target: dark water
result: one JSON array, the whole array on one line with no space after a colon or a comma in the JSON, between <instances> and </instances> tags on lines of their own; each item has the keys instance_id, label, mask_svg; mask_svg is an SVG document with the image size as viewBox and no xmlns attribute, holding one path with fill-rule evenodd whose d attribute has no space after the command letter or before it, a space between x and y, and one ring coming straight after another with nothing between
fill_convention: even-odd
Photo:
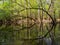
<instances>
[{"instance_id":1,"label":"dark water","mask_svg":"<svg viewBox=\"0 0 60 45\"><path fill-rule=\"evenodd\" d=\"M0 45L60 45L60 24L58 24L52 28L52 25L50 24L46 25L48 24L43 25L39 24L41 25L37 24L36 25L29 29L19 30L17 30L15 29L19 27L15 27L11 26L7 27L4 26L0 27ZM48 31L51 30L50 32ZM49 33L48 34L48 32L49 32ZM46 36L45 37L45 35L46 35Z\"/></svg>"}]
</instances>

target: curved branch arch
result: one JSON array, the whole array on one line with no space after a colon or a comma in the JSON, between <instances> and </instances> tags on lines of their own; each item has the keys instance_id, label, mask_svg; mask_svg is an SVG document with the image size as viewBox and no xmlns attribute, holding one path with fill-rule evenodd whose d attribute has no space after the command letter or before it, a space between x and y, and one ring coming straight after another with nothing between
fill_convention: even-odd
<instances>
[{"instance_id":1,"label":"curved branch arch","mask_svg":"<svg viewBox=\"0 0 60 45\"><path fill-rule=\"evenodd\" d=\"M44 12L52 19L52 23L54 23L54 19L52 17L48 12L49 11L47 11L42 8L28 8L20 10L20 13L25 10L33 9L38 10L38 9L43 11Z\"/></svg>"}]
</instances>

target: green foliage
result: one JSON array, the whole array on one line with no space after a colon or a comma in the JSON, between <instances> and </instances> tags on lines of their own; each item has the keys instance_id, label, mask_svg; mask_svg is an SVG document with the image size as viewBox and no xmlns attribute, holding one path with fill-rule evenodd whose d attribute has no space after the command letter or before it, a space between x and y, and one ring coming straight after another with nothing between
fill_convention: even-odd
<instances>
[{"instance_id":1,"label":"green foliage","mask_svg":"<svg viewBox=\"0 0 60 45\"><path fill-rule=\"evenodd\" d=\"M27 12L30 13L29 15L33 16L32 17L36 16L37 18L38 14L38 10L33 10L35 9L29 10L24 10L23 12L19 12L23 9L28 8L33 8L31 7L36 8L43 8L48 11L50 5L48 4L47 4L46 0L28 0L30 1L26 0L5 0L7 1L3 0L5 1L0 0L0 19L2 20L11 19L13 17L11 16L20 15L27 16L28 15ZM6 37L1 37L0 40L5 39L7 37L7 41L9 37L10 38L11 37L12 39L13 36L11 31L11 33L7 31L10 31L18 29L19 28L15 28L19 26L17 26L13 27L15 26L11 26L5 27L7 26L2 26L1 28L0 26L0 31L2 31L6 34L5 35L7 35ZM60 1L60 0L55 0L54 3L54 8L56 17L60 16L59 15L60 7L60 3L59 5ZM36 26L37 27L34 27L31 31L31 38L37 37L37 32L36 34L37 30L36 32L37 29L34 28L40 28ZM27 30L23 31L20 31L21 35L20 33L21 38L25 38L26 36L25 35L27 34ZM32 45L38 45L34 43L38 42L36 41L32 41L29 43L32 43ZM15 37L14 38L18 37L18 35L17 37L18 33L17 34L15 32L12 33L16 34ZM48 14L44 14L44 15L44 17L48 17L46 16L45 15L46 15ZM24 27L26 25L21 25ZM41 10L40 14L42 12ZM57 30L59 29L55 29ZM40 32L39 34L41 34ZM4 36L4 34L2 35ZM16 2L15 3L15 1L16 1ZM39 1L40 1L40 2L39 3ZM30 12L31 10L31 13ZM14 18L15 18L15 17L14 16ZM59 32L60 31L58 31L58 32ZM8 33L6 33L6 32L7 32ZM18 43L18 42L17 41L17 43ZM19 41L19 43L20 43L20 42Z\"/></svg>"}]
</instances>

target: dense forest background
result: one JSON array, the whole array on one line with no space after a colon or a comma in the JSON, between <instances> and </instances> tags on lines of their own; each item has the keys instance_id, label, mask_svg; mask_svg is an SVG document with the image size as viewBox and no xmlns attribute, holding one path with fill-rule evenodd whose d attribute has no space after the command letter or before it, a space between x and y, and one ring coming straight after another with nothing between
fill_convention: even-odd
<instances>
[{"instance_id":1,"label":"dense forest background","mask_svg":"<svg viewBox=\"0 0 60 45\"><path fill-rule=\"evenodd\" d=\"M0 0L0 45L40 45L38 44L42 45L46 45L47 44L43 41L39 39L35 40L35 38L40 37L44 37L46 33L46 36L47 34L46 38L50 38L54 39L54 43L56 44L51 44L53 45L57 44L56 45L60 44L60 0ZM51 33L47 33L50 32L47 30L52 30ZM55 25L52 29L50 28L54 25ZM55 24L49 24L53 22Z\"/></svg>"}]
</instances>

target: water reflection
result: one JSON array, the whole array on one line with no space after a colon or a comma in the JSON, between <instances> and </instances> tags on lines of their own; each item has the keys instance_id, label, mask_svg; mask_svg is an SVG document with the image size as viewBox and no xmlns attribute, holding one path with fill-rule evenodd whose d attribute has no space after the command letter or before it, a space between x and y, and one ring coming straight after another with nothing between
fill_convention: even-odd
<instances>
[{"instance_id":1,"label":"water reflection","mask_svg":"<svg viewBox=\"0 0 60 45\"><path fill-rule=\"evenodd\" d=\"M60 27L60 23L56 24L56 25L52 23L40 23L42 22L38 23L36 21L36 23L32 28L28 28L23 30L16 30L17 27L11 26L6 27L4 24L1 28L0 26L0 44L3 45L19 45L17 44L22 45L60 45L59 41L60 43L60 35L59 37L60 33L60 29L59 31ZM30 19L30 21L31 21L31 20ZM22 24L23 24L23 23L22 22ZM27 24L26 23L26 25L27 25Z\"/></svg>"}]
</instances>

